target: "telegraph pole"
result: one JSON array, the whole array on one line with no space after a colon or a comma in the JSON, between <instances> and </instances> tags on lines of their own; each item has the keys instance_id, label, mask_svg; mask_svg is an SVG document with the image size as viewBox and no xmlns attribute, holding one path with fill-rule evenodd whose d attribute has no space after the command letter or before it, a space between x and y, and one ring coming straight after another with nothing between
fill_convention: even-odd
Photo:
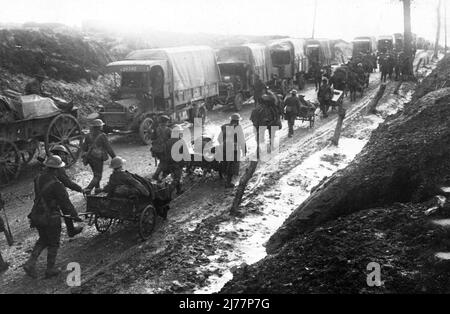
<instances>
[{"instance_id":1,"label":"telegraph pole","mask_svg":"<svg viewBox=\"0 0 450 314\"><path fill-rule=\"evenodd\" d=\"M312 39L314 39L315 33L315 28L316 20L317 10L318 0L315 0L314 15L313 22L312 35Z\"/></svg>"},{"instance_id":2,"label":"telegraph pole","mask_svg":"<svg viewBox=\"0 0 450 314\"><path fill-rule=\"evenodd\" d=\"M445 43L444 54L448 53L447 52L447 20L447 0L444 0L444 29Z\"/></svg>"},{"instance_id":3,"label":"telegraph pole","mask_svg":"<svg viewBox=\"0 0 450 314\"><path fill-rule=\"evenodd\" d=\"M437 23L436 38L435 43L433 59L438 59L439 49L440 34L441 22L441 16L440 12L441 6L441 0L439 0L436 11L437 13Z\"/></svg>"}]
</instances>

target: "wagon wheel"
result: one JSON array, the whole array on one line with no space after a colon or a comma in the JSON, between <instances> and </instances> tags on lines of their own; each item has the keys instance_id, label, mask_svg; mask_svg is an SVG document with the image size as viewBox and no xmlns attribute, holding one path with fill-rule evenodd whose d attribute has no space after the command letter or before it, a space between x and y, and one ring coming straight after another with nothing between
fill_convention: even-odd
<instances>
[{"instance_id":1,"label":"wagon wheel","mask_svg":"<svg viewBox=\"0 0 450 314\"><path fill-rule=\"evenodd\" d=\"M139 129L139 134L141 139L146 145L150 145L152 141L151 142L151 138L153 133L153 121L150 117L146 117L140 124Z\"/></svg>"},{"instance_id":2,"label":"wagon wheel","mask_svg":"<svg viewBox=\"0 0 450 314\"><path fill-rule=\"evenodd\" d=\"M16 145L11 141L0 137L0 185L4 185L8 183L17 178L21 167L21 160L19 151Z\"/></svg>"},{"instance_id":3,"label":"wagon wheel","mask_svg":"<svg viewBox=\"0 0 450 314\"><path fill-rule=\"evenodd\" d=\"M239 111L241 110L243 105L244 99L242 93L239 93L235 96L234 101L234 105L236 110Z\"/></svg>"},{"instance_id":4,"label":"wagon wheel","mask_svg":"<svg viewBox=\"0 0 450 314\"><path fill-rule=\"evenodd\" d=\"M79 157L81 151L80 147L82 142L83 136L80 126L76 118L69 114L60 114L52 120L47 131L45 139L45 147L47 154L48 154L52 146L60 144L64 146L69 152L66 163L68 168L75 163Z\"/></svg>"},{"instance_id":5,"label":"wagon wheel","mask_svg":"<svg viewBox=\"0 0 450 314\"><path fill-rule=\"evenodd\" d=\"M139 223L139 233L140 237L144 240L148 239L151 235L154 229L156 222L156 211L154 207L152 205L148 205L141 213Z\"/></svg>"},{"instance_id":6,"label":"wagon wheel","mask_svg":"<svg viewBox=\"0 0 450 314\"><path fill-rule=\"evenodd\" d=\"M107 218L101 217L96 215L94 220L94 224L97 231L101 233L105 233L109 229L112 224L113 219L111 218Z\"/></svg>"}]
</instances>

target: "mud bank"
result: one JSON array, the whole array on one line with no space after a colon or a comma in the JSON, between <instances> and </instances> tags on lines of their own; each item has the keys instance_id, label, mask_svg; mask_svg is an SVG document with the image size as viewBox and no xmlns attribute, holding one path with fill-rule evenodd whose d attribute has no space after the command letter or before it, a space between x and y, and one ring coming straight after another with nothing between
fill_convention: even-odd
<instances>
[{"instance_id":1,"label":"mud bank","mask_svg":"<svg viewBox=\"0 0 450 314\"><path fill-rule=\"evenodd\" d=\"M367 145L349 166L320 183L313 192L292 214L267 243L267 251L272 254L256 264L238 269L234 274L234 279L227 284L221 292L234 293L270 292L275 293L314 292L419 292L437 291L445 285L445 281L435 283L436 267L428 267L436 261L431 253L438 245L446 245L445 237L436 239L423 214L427 204L422 203L437 193L438 185L447 183L450 174L448 157L449 147L450 88L439 88L449 77L449 58L440 62L431 75L423 81L417 89L415 98L398 113L390 117L373 132ZM377 262L382 266L385 283L380 288L369 290L366 281L368 262ZM425 83L428 91L424 96L424 87Z\"/></svg>"}]
</instances>

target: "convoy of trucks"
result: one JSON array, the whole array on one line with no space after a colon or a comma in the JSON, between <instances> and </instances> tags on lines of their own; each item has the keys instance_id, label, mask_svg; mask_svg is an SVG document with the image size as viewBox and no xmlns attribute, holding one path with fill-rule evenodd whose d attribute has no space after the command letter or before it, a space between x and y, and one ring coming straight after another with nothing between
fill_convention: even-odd
<instances>
[{"instance_id":1,"label":"convoy of trucks","mask_svg":"<svg viewBox=\"0 0 450 314\"><path fill-rule=\"evenodd\" d=\"M138 132L144 143L151 143L150 138L160 115L168 115L174 121L192 121L197 117L205 118L207 110L211 110L216 104L240 110L245 102L253 95L255 81L257 77L266 85L275 77L292 83L300 73L308 78L312 78L313 72L318 67L322 68L347 62L351 55L356 56L362 54L374 56L378 53L382 53L393 50L400 51L403 47L403 35L398 33L391 36L381 36L377 39L369 36L357 37L350 43L340 40L287 38L269 41L268 43L257 43L223 48L216 51L206 46L194 46L158 49L137 50L128 54L124 60L113 62L107 65L107 69L120 77L113 102L103 108L98 115L105 121L107 131ZM425 46L424 40L417 38L416 43Z\"/></svg>"}]
</instances>

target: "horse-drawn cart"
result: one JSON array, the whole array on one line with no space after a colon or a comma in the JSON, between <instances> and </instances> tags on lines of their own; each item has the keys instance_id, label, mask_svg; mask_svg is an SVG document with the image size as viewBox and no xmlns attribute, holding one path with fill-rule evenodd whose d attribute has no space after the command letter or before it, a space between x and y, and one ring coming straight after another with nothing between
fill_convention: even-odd
<instances>
[{"instance_id":1,"label":"horse-drawn cart","mask_svg":"<svg viewBox=\"0 0 450 314\"><path fill-rule=\"evenodd\" d=\"M136 199L118 198L113 198L105 196L99 196L89 195L87 198L87 213L84 213L92 220L98 232L103 233L109 230L110 227L114 221L119 222L129 221L138 225L140 237L144 240L148 239L151 235L155 226L157 217L155 208L151 199L147 198Z\"/></svg>"},{"instance_id":2,"label":"horse-drawn cart","mask_svg":"<svg viewBox=\"0 0 450 314\"><path fill-rule=\"evenodd\" d=\"M12 99L6 97L0 96L0 111L2 119L0 119L0 186L7 184L17 178L23 164L30 162L39 148L39 143L43 141L47 154L53 145L61 144L67 148L70 153L67 162L67 166L73 165L77 160L80 154L80 148L83 137L81 127L77 119L77 110L70 105L63 109L59 108L53 112L42 116L31 118L22 118L12 117L14 103Z\"/></svg>"}]
</instances>

